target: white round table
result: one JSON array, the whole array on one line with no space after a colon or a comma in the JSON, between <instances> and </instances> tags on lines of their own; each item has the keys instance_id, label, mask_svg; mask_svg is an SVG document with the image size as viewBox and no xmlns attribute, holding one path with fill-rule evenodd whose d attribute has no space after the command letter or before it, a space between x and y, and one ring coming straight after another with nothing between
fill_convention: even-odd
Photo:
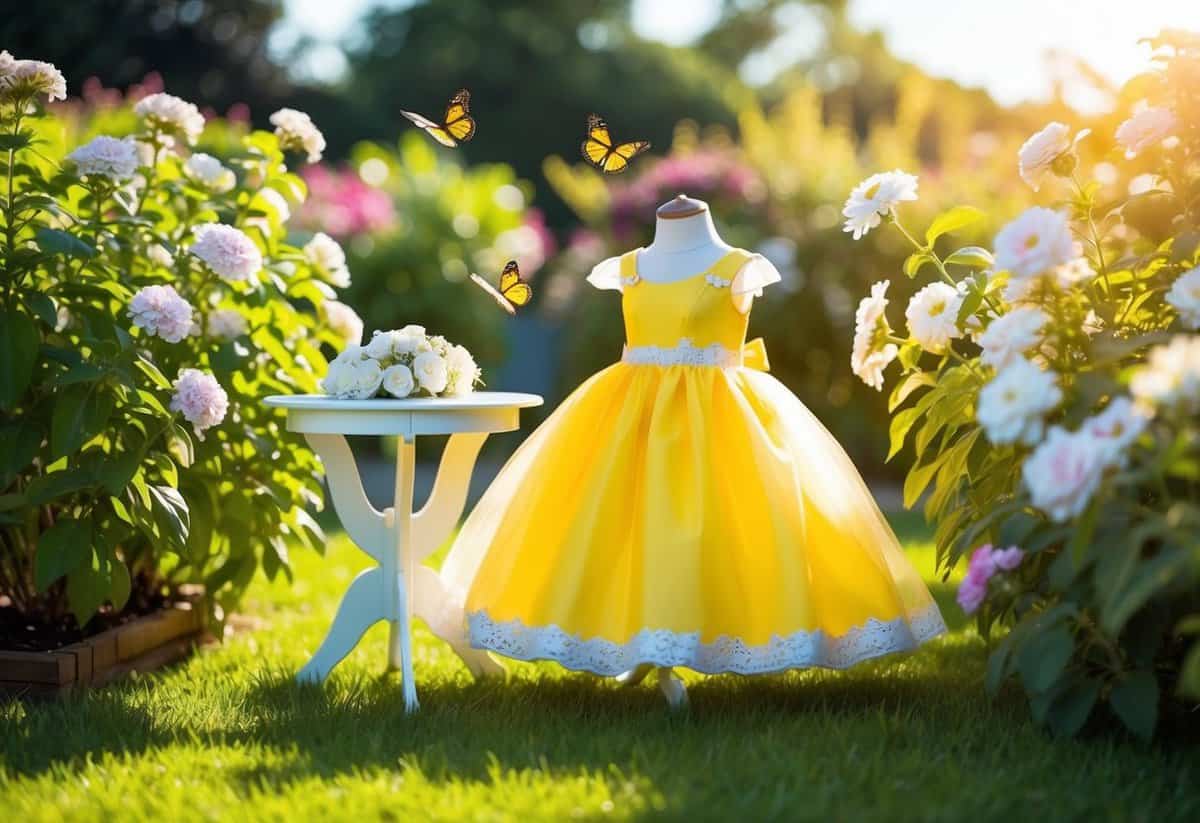
<instances>
[{"instance_id":1,"label":"white round table","mask_svg":"<svg viewBox=\"0 0 1200 823\"><path fill-rule=\"evenodd\" d=\"M263 401L269 406L288 410L287 429L301 433L322 460L334 508L353 543L380 564L359 574L346 592L326 638L297 676L298 681L319 683L355 647L367 629L382 619L390 623L389 667L402 669L406 711L418 709L411 650L411 618L420 615L435 634L449 643L476 677L501 670L498 664L466 642L461 607L448 594L439 574L421 563L450 536L464 508L472 469L487 434L518 429L520 409L542 405L543 398L529 393L477 392L462 397L442 398L343 400L321 395L270 396ZM367 500L346 435L398 436L394 506L378 512ZM452 435L445 448L430 497L420 511L413 513L414 446L417 435Z\"/></svg>"}]
</instances>

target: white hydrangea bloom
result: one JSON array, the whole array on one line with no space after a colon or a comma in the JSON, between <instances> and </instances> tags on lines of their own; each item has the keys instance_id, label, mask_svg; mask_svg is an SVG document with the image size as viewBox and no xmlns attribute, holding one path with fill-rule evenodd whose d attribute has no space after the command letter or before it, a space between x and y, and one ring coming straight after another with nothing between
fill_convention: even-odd
<instances>
[{"instance_id":1,"label":"white hydrangea bloom","mask_svg":"<svg viewBox=\"0 0 1200 823\"><path fill-rule=\"evenodd\" d=\"M262 253L251 238L235 227L222 224L209 223L198 226L194 229L195 242L190 246L189 251L225 280L231 282L250 281L263 267Z\"/></svg>"},{"instance_id":2,"label":"white hydrangea bloom","mask_svg":"<svg viewBox=\"0 0 1200 823\"><path fill-rule=\"evenodd\" d=\"M151 285L141 289L132 297L127 313L135 325L151 336L158 336L167 342L178 343L193 332L193 308L171 285Z\"/></svg>"},{"instance_id":3,"label":"white hydrangea bloom","mask_svg":"<svg viewBox=\"0 0 1200 823\"><path fill-rule=\"evenodd\" d=\"M235 309L216 309L208 317L208 334L212 337L223 340L232 340L248 333L249 329L248 323L244 315Z\"/></svg>"},{"instance_id":4,"label":"white hydrangea bloom","mask_svg":"<svg viewBox=\"0 0 1200 823\"><path fill-rule=\"evenodd\" d=\"M1043 207L1032 207L1002 228L995 238L995 265L998 270L1010 272L1011 278L1026 278L1040 275L1074 260L1079 257L1079 248L1071 233L1067 215Z\"/></svg>"},{"instance_id":5,"label":"white hydrangea bloom","mask_svg":"<svg viewBox=\"0 0 1200 823\"><path fill-rule=\"evenodd\" d=\"M1041 339L1041 331L1049 321L1047 315L1037 307L1019 307L993 320L976 341L982 350L980 358L983 363L998 370L1002 369L1037 345Z\"/></svg>"},{"instance_id":6,"label":"white hydrangea bloom","mask_svg":"<svg viewBox=\"0 0 1200 823\"><path fill-rule=\"evenodd\" d=\"M1044 512L1054 521L1063 522L1079 515L1086 507L1097 490L1106 468L1101 451L1097 449L1091 437L1085 433L1071 433L1056 426L1050 429L1046 438L1025 461L1022 467L1022 475L1034 506Z\"/></svg>"},{"instance_id":7,"label":"white hydrangea bloom","mask_svg":"<svg viewBox=\"0 0 1200 823\"><path fill-rule=\"evenodd\" d=\"M301 151L305 152L309 163L314 163L319 161L326 146L325 138L307 114L290 108L283 108L270 115L269 122L275 126L275 134L278 138L283 149Z\"/></svg>"},{"instance_id":8,"label":"white hydrangea bloom","mask_svg":"<svg viewBox=\"0 0 1200 823\"><path fill-rule=\"evenodd\" d=\"M1166 295L1165 300L1176 309L1181 322L1185 327L1193 330L1200 329L1200 267L1196 267L1178 277Z\"/></svg>"},{"instance_id":9,"label":"white hydrangea bloom","mask_svg":"<svg viewBox=\"0 0 1200 823\"><path fill-rule=\"evenodd\" d=\"M148 96L138 101L134 108L135 114L142 118L149 127L182 137L189 145L195 142L203 130L205 123L204 117L195 105L176 96L160 92Z\"/></svg>"},{"instance_id":10,"label":"white hydrangea bloom","mask_svg":"<svg viewBox=\"0 0 1200 823\"><path fill-rule=\"evenodd\" d=\"M926 350L932 352L943 352L951 340L961 336L957 324L957 315L965 296L948 283L936 282L923 287L911 298L905 314L911 336Z\"/></svg>"},{"instance_id":11,"label":"white hydrangea bloom","mask_svg":"<svg viewBox=\"0 0 1200 823\"><path fill-rule=\"evenodd\" d=\"M851 357L852 372L866 384L878 390L882 390L884 369L897 357L898 347L886 339L892 333L884 312L888 303L886 293L891 281L882 281L873 284L870 295L862 299L856 311L855 333Z\"/></svg>"},{"instance_id":12,"label":"white hydrangea bloom","mask_svg":"<svg viewBox=\"0 0 1200 823\"><path fill-rule=\"evenodd\" d=\"M976 415L990 441L998 445L1016 443L1031 445L1040 440L1044 429L1043 416L1061 403L1062 395L1055 374L1040 368L1025 358L1018 358L1003 369L980 390Z\"/></svg>"},{"instance_id":13,"label":"white hydrangea bloom","mask_svg":"<svg viewBox=\"0 0 1200 823\"><path fill-rule=\"evenodd\" d=\"M232 189L236 183L236 178L234 172L223 165L217 157L204 153L198 152L191 155L185 163L183 169L186 176L203 187L215 193L225 193Z\"/></svg>"},{"instance_id":14,"label":"white hydrangea bloom","mask_svg":"<svg viewBox=\"0 0 1200 823\"><path fill-rule=\"evenodd\" d=\"M1141 409L1148 414L1159 408L1177 408L1189 413L1200 412L1200 336L1176 335L1169 343L1155 347L1148 355L1147 363L1136 370L1131 378L1130 391Z\"/></svg>"},{"instance_id":15,"label":"white hydrangea bloom","mask_svg":"<svg viewBox=\"0 0 1200 823\"><path fill-rule=\"evenodd\" d=\"M66 82L64 76L53 64L35 60L14 60L8 52L4 51L0 55L0 100L26 99L34 96L45 95L48 102L66 99Z\"/></svg>"},{"instance_id":16,"label":"white hydrangea bloom","mask_svg":"<svg viewBox=\"0 0 1200 823\"><path fill-rule=\"evenodd\" d=\"M228 409L228 396L214 376L196 369L187 368L180 371L177 380L173 383L175 391L169 405L170 410L181 412L192 425L199 439L204 440L204 431L221 423L225 417Z\"/></svg>"},{"instance_id":17,"label":"white hydrangea bloom","mask_svg":"<svg viewBox=\"0 0 1200 823\"><path fill-rule=\"evenodd\" d=\"M893 213L900 202L917 200L918 181L917 176L898 170L871 175L853 189L841 212L845 218L844 231L852 233L855 240L859 239L880 224L882 217Z\"/></svg>"},{"instance_id":18,"label":"white hydrangea bloom","mask_svg":"<svg viewBox=\"0 0 1200 823\"><path fill-rule=\"evenodd\" d=\"M1120 124L1115 133L1116 140L1126 150L1125 157L1131 159L1148 148L1159 143L1172 134L1177 124L1177 119L1170 109L1158 107L1151 107L1142 110Z\"/></svg>"},{"instance_id":19,"label":"white hydrangea bloom","mask_svg":"<svg viewBox=\"0 0 1200 823\"><path fill-rule=\"evenodd\" d=\"M346 256L340 244L323 232L317 232L303 248L303 252L307 261L329 282L337 288L347 288L351 283L351 276L346 264Z\"/></svg>"},{"instance_id":20,"label":"white hydrangea bloom","mask_svg":"<svg viewBox=\"0 0 1200 823\"><path fill-rule=\"evenodd\" d=\"M135 142L129 139L122 139L101 135L80 146L66 156L72 162L79 176L95 176L106 177L115 181L123 181L133 177L139 165L138 151Z\"/></svg>"},{"instance_id":21,"label":"white hydrangea bloom","mask_svg":"<svg viewBox=\"0 0 1200 823\"><path fill-rule=\"evenodd\" d=\"M379 362L371 358L353 357L344 359L340 357L330 363L328 371L321 383L322 389L328 394L345 399L367 399L376 395L383 383L384 374Z\"/></svg>"}]
</instances>

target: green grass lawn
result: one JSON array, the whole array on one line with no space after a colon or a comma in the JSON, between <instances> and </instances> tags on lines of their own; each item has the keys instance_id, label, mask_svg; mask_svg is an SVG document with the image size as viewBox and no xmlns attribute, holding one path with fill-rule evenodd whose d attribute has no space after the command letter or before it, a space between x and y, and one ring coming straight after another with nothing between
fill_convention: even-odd
<instances>
[{"instance_id":1,"label":"green grass lawn","mask_svg":"<svg viewBox=\"0 0 1200 823\"><path fill-rule=\"evenodd\" d=\"M382 675L387 630L377 625L322 689L296 687L290 678L323 636L340 595L366 558L339 537L324 558L296 553L294 584L257 582L244 610L265 620L264 630L243 634L168 671L63 701L0 704L0 821L248 819L499 819L630 818L904 820L1039 820L1200 820L1200 756L1192 743L1171 740L1148 747L1109 733L1074 741L1054 740L1031 725L1019 694L990 702L982 692L985 645L953 605L953 586L933 583L953 632L914 654L835 673L818 671L760 678L689 678L691 712L673 717L652 685L622 691L597 678L542 665L514 664L508 682L475 683L449 649L418 627L416 659L422 712L406 717L396 676ZM907 517L898 524L916 562L932 580L932 549Z\"/></svg>"}]
</instances>

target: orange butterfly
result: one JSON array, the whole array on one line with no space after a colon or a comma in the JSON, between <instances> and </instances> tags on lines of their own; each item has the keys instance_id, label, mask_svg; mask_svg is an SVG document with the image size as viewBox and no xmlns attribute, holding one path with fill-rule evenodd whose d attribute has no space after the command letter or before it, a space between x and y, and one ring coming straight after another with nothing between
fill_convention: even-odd
<instances>
[{"instance_id":1,"label":"orange butterfly","mask_svg":"<svg viewBox=\"0 0 1200 823\"><path fill-rule=\"evenodd\" d=\"M608 125L604 119L594 113L588 115L587 135L581 146L583 157L595 167L608 174L616 174L626 170L630 159L650 148L649 141L639 140L615 145L609 133Z\"/></svg>"},{"instance_id":2,"label":"orange butterfly","mask_svg":"<svg viewBox=\"0 0 1200 823\"><path fill-rule=\"evenodd\" d=\"M475 273L470 274L471 280L481 287L496 301L498 305L511 315L516 315L516 307L523 307L531 300L533 292L531 286L521 279L519 268L516 260L510 260L505 266L500 277L498 290L490 284L487 280Z\"/></svg>"},{"instance_id":3,"label":"orange butterfly","mask_svg":"<svg viewBox=\"0 0 1200 823\"><path fill-rule=\"evenodd\" d=\"M469 107L470 93L465 89L460 89L449 101L442 123L437 123L417 113L401 110L401 114L417 126L424 130L438 142L447 147L457 147L460 143L470 140L474 135L476 128L476 122L470 115Z\"/></svg>"}]
</instances>

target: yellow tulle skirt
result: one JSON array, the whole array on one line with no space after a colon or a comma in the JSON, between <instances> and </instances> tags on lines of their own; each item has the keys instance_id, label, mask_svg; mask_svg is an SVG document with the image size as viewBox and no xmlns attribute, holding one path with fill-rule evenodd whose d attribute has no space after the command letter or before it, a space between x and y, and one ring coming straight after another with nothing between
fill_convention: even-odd
<instances>
[{"instance_id":1,"label":"yellow tulle skirt","mask_svg":"<svg viewBox=\"0 0 1200 823\"><path fill-rule=\"evenodd\" d=\"M572 394L517 450L468 518L443 566L442 575L465 602L471 644L516 659L552 659L570 668L612 675L645 663L708 672L760 673L812 666L843 668L872 657L910 649L946 629L936 606L845 452L799 399L767 373L746 368L617 364L595 375Z\"/></svg>"}]
</instances>

